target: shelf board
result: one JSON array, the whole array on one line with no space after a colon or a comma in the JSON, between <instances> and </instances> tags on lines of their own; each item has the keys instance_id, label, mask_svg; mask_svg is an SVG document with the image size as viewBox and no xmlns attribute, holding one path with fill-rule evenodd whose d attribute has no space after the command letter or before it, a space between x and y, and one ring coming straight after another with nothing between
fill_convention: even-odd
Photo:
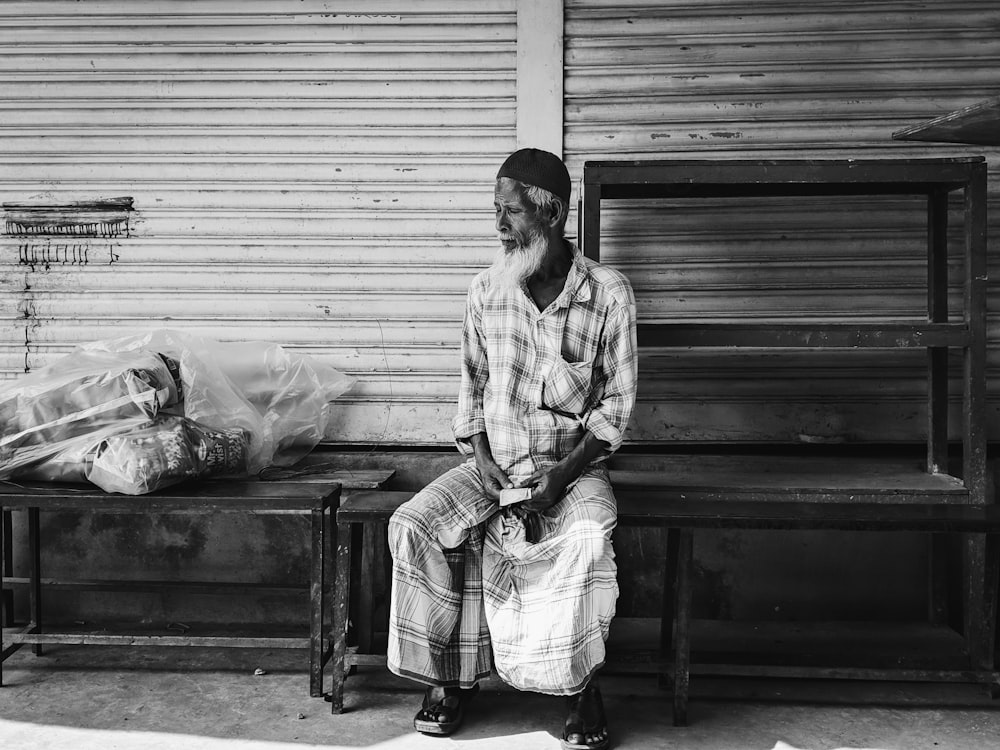
<instances>
[{"instance_id":1,"label":"shelf board","mask_svg":"<svg viewBox=\"0 0 1000 750\"><path fill-rule=\"evenodd\" d=\"M868 667L875 668L900 667L923 669L954 669L968 666L968 656L962 636L950 628L925 622L890 621L740 621L694 618L691 623L693 673L703 671L693 664L706 665L723 661L733 665L764 662L773 665L811 665ZM635 650L656 651L659 638L659 620L655 618L633 618L621 617L612 622L608 648L620 654Z\"/></svg>"},{"instance_id":2,"label":"shelf board","mask_svg":"<svg viewBox=\"0 0 1000 750\"><path fill-rule=\"evenodd\" d=\"M909 195L930 194L942 189L953 190L968 184L976 168L984 162L983 156L958 158L869 160L857 159L835 160L709 160L595 161L585 163L584 190L599 190L600 199L623 199L679 197L786 196L905 194Z\"/></svg>"},{"instance_id":3,"label":"shelf board","mask_svg":"<svg viewBox=\"0 0 1000 750\"><path fill-rule=\"evenodd\" d=\"M750 622L693 620L691 624L692 645L690 671L693 686L709 678L726 678L724 684L730 688L742 678L762 678L828 680L834 679L915 682L923 681L991 684L997 674L990 669L973 669L962 636L949 628L921 623L895 622ZM658 649L658 620L646 625L640 619L616 618L609 640L609 660L605 671L611 674L673 672L672 660ZM787 694L802 699L802 682L793 687L785 683ZM913 690L908 686L906 696Z\"/></svg>"},{"instance_id":4,"label":"shelf board","mask_svg":"<svg viewBox=\"0 0 1000 750\"><path fill-rule=\"evenodd\" d=\"M40 578L41 587L52 590L66 590L135 593L162 593L172 591L181 591L188 595L209 595L216 596L221 594L234 595L245 594L264 595L301 595L309 592L309 583L293 584L275 583L237 582L220 581L216 582L200 581L76 579ZM4 576L2 580L4 587L27 587L31 585L30 577Z\"/></svg>"},{"instance_id":5,"label":"shelf board","mask_svg":"<svg viewBox=\"0 0 1000 750\"><path fill-rule=\"evenodd\" d=\"M309 645L308 633L303 634L301 629L275 628L248 630L218 626L191 624L181 626L174 630L163 626L109 625L95 630L93 625L78 626L63 624L55 624L42 633L35 632L30 626L19 630L4 630L4 642L16 645L37 644L91 646L137 646L288 649L307 649Z\"/></svg>"},{"instance_id":6,"label":"shelf board","mask_svg":"<svg viewBox=\"0 0 1000 750\"><path fill-rule=\"evenodd\" d=\"M1000 97L995 97L951 112L939 117L893 132L892 139L899 140L957 143L991 146L1000 146Z\"/></svg>"},{"instance_id":7,"label":"shelf board","mask_svg":"<svg viewBox=\"0 0 1000 750\"><path fill-rule=\"evenodd\" d=\"M675 470L643 471L612 469L611 478L620 499L627 499L634 512L641 516L646 506L654 515L664 502L670 502L675 513L687 514L688 503L692 514L705 513L708 508L702 503L712 501L711 508L726 514L728 502L753 501L771 503L776 522L799 517L804 524L818 523L833 528L838 524L855 520L878 523L885 513L876 506L890 503L897 514L913 513L912 523L918 527L924 522L919 506L910 511L899 509L900 504L944 503L960 505L969 502L969 490L959 478L950 474L926 472L919 460L891 460L836 456L808 458L796 457L761 457L699 456L697 461L678 461ZM838 504L841 510L816 508L817 518L809 517L801 503ZM965 521L959 516L973 508L955 510L957 525Z\"/></svg>"},{"instance_id":8,"label":"shelf board","mask_svg":"<svg viewBox=\"0 0 1000 750\"><path fill-rule=\"evenodd\" d=\"M886 348L963 347L968 345L970 339L968 327L964 322L944 323L885 321L857 322L795 321L781 322L743 321L708 321L690 322L659 321L638 323L637 336L640 347L646 347L797 348Z\"/></svg>"}]
</instances>

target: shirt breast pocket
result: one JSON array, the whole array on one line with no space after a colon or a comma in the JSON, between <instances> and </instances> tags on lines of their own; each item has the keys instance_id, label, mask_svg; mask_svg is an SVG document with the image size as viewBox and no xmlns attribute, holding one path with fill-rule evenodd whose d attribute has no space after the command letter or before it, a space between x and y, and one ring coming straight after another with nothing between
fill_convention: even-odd
<instances>
[{"instance_id":1,"label":"shirt breast pocket","mask_svg":"<svg viewBox=\"0 0 1000 750\"><path fill-rule=\"evenodd\" d=\"M577 415L581 415L587 407L591 391L593 371L592 363L588 361L578 362L569 362L558 356L543 380L542 397L542 407L554 411Z\"/></svg>"}]
</instances>

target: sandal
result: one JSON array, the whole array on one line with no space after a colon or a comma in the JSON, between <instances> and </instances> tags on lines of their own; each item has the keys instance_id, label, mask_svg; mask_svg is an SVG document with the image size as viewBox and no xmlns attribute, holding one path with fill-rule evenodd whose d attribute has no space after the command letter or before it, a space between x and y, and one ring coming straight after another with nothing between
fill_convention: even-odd
<instances>
[{"instance_id":1,"label":"sandal","mask_svg":"<svg viewBox=\"0 0 1000 750\"><path fill-rule=\"evenodd\" d=\"M603 704L599 687L595 685L589 685L581 693L569 698L569 714L566 720L561 741L562 750L604 750L609 747L610 741ZM583 702L592 703L591 711L580 711ZM586 715L597 715L592 722L588 724Z\"/></svg>"},{"instance_id":2,"label":"sandal","mask_svg":"<svg viewBox=\"0 0 1000 750\"><path fill-rule=\"evenodd\" d=\"M425 692L422 707L414 717L414 727L419 733L438 736L447 736L456 731L462 724L464 717L465 705L479 692L478 684L468 689L460 689L455 692L448 692L444 698L431 704L428 697L430 688Z\"/></svg>"}]
</instances>

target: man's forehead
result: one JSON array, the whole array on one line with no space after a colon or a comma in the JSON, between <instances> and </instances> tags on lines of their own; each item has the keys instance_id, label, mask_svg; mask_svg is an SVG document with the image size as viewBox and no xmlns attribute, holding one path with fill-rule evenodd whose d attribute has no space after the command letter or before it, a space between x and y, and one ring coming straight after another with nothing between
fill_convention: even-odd
<instances>
[{"instance_id":1,"label":"man's forehead","mask_svg":"<svg viewBox=\"0 0 1000 750\"><path fill-rule=\"evenodd\" d=\"M510 204L515 203L525 203L526 192L522 184L510 178L502 177L496 180L494 193L495 201L502 202Z\"/></svg>"}]
</instances>

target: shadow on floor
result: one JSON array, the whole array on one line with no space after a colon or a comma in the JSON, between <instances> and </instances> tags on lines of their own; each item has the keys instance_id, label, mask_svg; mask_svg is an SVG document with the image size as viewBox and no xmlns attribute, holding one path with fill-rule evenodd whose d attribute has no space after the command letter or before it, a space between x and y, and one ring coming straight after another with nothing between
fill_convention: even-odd
<instances>
[{"instance_id":1,"label":"shadow on floor","mask_svg":"<svg viewBox=\"0 0 1000 750\"><path fill-rule=\"evenodd\" d=\"M306 748L397 750L462 747L471 750L556 750L565 704L561 698L517 692L497 681L488 681L470 710L466 724L455 736L445 739L420 736L412 730L412 718L420 703L421 687L375 668L365 669L348 679L344 714L331 715L329 702L309 697L305 652L232 649L143 649L59 646L37 658L24 648L4 663L4 687L0 689L0 745L6 750L119 748L145 750L204 748L211 750L299 750ZM991 701L983 688L963 685L909 685L807 681L693 680L689 727L673 727L668 694L659 690L653 677L608 677L602 683L615 748L627 749L744 750L994 750L1000 731L1000 703Z\"/></svg>"}]
</instances>

